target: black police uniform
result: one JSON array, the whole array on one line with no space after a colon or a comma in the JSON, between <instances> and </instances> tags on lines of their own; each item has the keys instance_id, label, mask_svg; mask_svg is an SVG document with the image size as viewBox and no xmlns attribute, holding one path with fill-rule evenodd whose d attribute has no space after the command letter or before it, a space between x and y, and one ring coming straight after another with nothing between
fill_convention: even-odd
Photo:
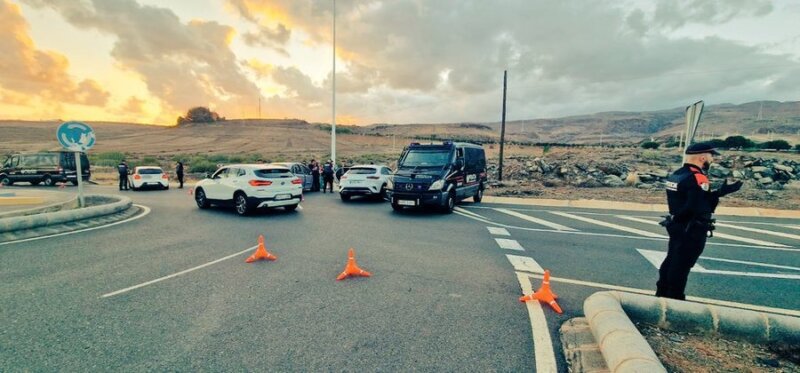
<instances>
[{"instance_id":1,"label":"black police uniform","mask_svg":"<svg viewBox=\"0 0 800 373\"><path fill-rule=\"evenodd\" d=\"M659 270L656 296L685 300L684 294L689 272L703 251L708 235L714 229L712 216L719 202L720 197L738 190L742 183L726 184L718 191L710 191L710 184L705 171L696 165L685 164L668 178L666 189L670 215L662 224L666 227L669 236L668 253ZM712 146L704 143L691 145L687 150L687 154L717 153Z\"/></svg>"},{"instance_id":2,"label":"black police uniform","mask_svg":"<svg viewBox=\"0 0 800 373\"><path fill-rule=\"evenodd\" d=\"M119 181L119 189L122 190L128 190L129 186L128 185L128 174L129 172L128 167L126 163L123 162L118 165Z\"/></svg>"}]
</instances>

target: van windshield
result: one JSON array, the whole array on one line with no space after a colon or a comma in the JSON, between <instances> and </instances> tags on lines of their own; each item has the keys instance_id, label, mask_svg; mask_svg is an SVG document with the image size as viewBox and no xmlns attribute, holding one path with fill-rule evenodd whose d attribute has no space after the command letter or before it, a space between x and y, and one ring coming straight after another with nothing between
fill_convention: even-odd
<instances>
[{"instance_id":1,"label":"van windshield","mask_svg":"<svg viewBox=\"0 0 800 373\"><path fill-rule=\"evenodd\" d=\"M414 150L408 152L399 165L401 167L441 167L449 164L451 157L451 151L447 150L433 150L429 151L419 150Z\"/></svg>"}]
</instances>

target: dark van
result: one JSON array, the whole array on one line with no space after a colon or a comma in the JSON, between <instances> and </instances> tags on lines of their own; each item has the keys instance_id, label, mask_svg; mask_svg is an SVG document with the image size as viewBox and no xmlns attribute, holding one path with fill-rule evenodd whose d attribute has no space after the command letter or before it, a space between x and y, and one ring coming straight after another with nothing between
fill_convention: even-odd
<instances>
[{"instance_id":1,"label":"dark van","mask_svg":"<svg viewBox=\"0 0 800 373\"><path fill-rule=\"evenodd\" d=\"M445 142L441 144L425 144L413 143L406 147L400 157L396 171L387 187L392 207L397 212L406 207L426 206L434 206L446 213L452 213L456 202L472 197L476 203L482 200L487 178L485 152L481 146L467 143Z\"/></svg>"},{"instance_id":2,"label":"dark van","mask_svg":"<svg viewBox=\"0 0 800 373\"><path fill-rule=\"evenodd\" d=\"M10 185L17 182L28 182L34 185L42 184L50 186L56 183L70 181L77 186L77 175L75 161L75 152L48 152L25 154L14 154L7 158L0 169L0 182L4 185ZM81 153L82 178L87 181L90 177L90 166L88 158L85 153Z\"/></svg>"}]
</instances>

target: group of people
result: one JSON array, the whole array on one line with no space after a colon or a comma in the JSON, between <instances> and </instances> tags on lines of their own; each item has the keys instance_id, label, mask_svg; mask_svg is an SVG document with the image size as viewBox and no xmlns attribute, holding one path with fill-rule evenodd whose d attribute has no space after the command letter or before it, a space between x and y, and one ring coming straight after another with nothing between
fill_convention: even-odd
<instances>
[{"instance_id":1,"label":"group of people","mask_svg":"<svg viewBox=\"0 0 800 373\"><path fill-rule=\"evenodd\" d=\"M130 175L130 170L125 158L117 165L119 177L119 190L129 190L129 184L128 175ZM183 188L184 180L184 166L182 162L178 161L176 165L176 173L177 179L179 183L179 188Z\"/></svg>"},{"instance_id":2,"label":"group of people","mask_svg":"<svg viewBox=\"0 0 800 373\"><path fill-rule=\"evenodd\" d=\"M312 184L311 191L316 192L320 191L320 178L321 176L324 182L322 191L324 193L329 190L333 194L333 185L335 173L335 169L332 160L327 160L321 167L317 160L313 159L309 162L308 167L311 171L312 177Z\"/></svg>"}]
</instances>

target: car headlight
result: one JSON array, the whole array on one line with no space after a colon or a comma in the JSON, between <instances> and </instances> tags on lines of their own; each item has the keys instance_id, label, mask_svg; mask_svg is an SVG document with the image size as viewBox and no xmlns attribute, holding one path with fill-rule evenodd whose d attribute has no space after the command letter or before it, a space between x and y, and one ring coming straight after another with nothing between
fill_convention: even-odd
<instances>
[{"instance_id":1,"label":"car headlight","mask_svg":"<svg viewBox=\"0 0 800 373\"><path fill-rule=\"evenodd\" d=\"M440 190L443 188L444 184L444 179L440 179L431 184L431 185L429 188L429 190Z\"/></svg>"}]
</instances>

